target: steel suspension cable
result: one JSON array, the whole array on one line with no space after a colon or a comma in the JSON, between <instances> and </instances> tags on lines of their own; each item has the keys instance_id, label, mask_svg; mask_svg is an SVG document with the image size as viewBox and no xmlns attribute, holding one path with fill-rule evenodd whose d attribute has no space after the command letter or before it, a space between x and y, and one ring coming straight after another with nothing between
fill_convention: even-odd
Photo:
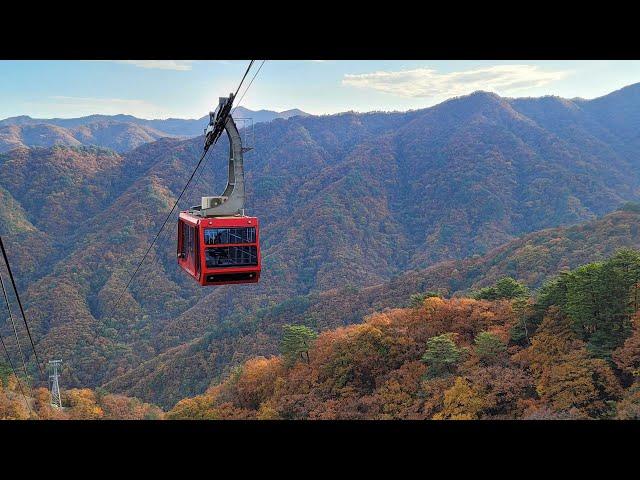
<instances>
[{"instance_id":1,"label":"steel suspension cable","mask_svg":"<svg viewBox=\"0 0 640 480\"><path fill-rule=\"evenodd\" d=\"M231 117L235 113L236 109L240 106L244 97L262 68L266 60L263 60L247 86L239 100L231 112ZM203 177L204 171L204 165L195 183L196 184L202 184ZM238 91L236 91L237 96Z\"/></svg>"},{"instance_id":2,"label":"steel suspension cable","mask_svg":"<svg viewBox=\"0 0 640 480\"><path fill-rule=\"evenodd\" d=\"M4 244L1 235L0 238L0 247L2 254L10 279L17 301L23 320L25 327L36 362L43 379L46 377L36 350L32 335L28 323L21 299L11 268Z\"/></svg>"},{"instance_id":3,"label":"steel suspension cable","mask_svg":"<svg viewBox=\"0 0 640 480\"><path fill-rule=\"evenodd\" d=\"M15 367L11 358L5 342L2 336L0 334L0 342L7 358L7 361L18 384L19 389L28 408L30 413L34 413L33 412L29 403L23 387L15 368Z\"/></svg>"},{"instance_id":4,"label":"steel suspension cable","mask_svg":"<svg viewBox=\"0 0 640 480\"><path fill-rule=\"evenodd\" d=\"M233 109L230 115L232 115L238 107L242 101L247 91L250 87L263 65L266 60L263 60L260 66L252 78L252 79L234 108ZM237 95L249 71L255 60L251 60L249 65L234 95L234 100ZM204 165L195 183L193 184L197 184L202 182L203 175L204 171Z\"/></svg>"},{"instance_id":5,"label":"steel suspension cable","mask_svg":"<svg viewBox=\"0 0 640 480\"><path fill-rule=\"evenodd\" d=\"M28 379L28 371L26 365L26 360L22 348L12 311L2 275L0 271L0 284L5 302L16 341L17 347L20 355L24 373Z\"/></svg>"},{"instance_id":6,"label":"steel suspension cable","mask_svg":"<svg viewBox=\"0 0 640 480\"><path fill-rule=\"evenodd\" d=\"M234 95L234 99L236 97L243 83L255 60L251 60L239 84Z\"/></svg>"},{"instance_id":7,"label":"steel suspension cable","mask_svg":"<svg viewBox=\"0 0 640 480\"><path fill-rule=\"evenodd\" d=\"M244 97L262 68L266 60L263 60L244 92L240 98L240 99L234 108L232 112L232 115L235 111L240 105Z\"/></svg>"},{"instance_id":8,"label":"steel suspension cable","mask_svg":"<svg viewBox=\"0 0 640 480\"><path fill-rule=\"evenodd\" d=\"M170 211L163 222L160 228L153 239L142 258L136 267L133 273L130 277L127 283L120 293L116 300L113 307L106 318L110 318L112 314L118 307L122 297L129 287L150 252L174 211L176 207L194 176L197 169L202 162L208 152L206 150L200 158L196 167L196 169L191 175L185 186L178 197Z\"/></svg>"}]
</instances>

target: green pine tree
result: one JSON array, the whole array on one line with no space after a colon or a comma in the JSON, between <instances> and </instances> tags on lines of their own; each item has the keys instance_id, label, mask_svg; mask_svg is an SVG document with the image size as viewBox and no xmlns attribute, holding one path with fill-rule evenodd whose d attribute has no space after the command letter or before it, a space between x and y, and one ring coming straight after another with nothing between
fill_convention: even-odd
<instances>
[{"instance_id":1,"label":"green pine tree","mask_svg":"<svg viewBox=\"0 0 640 480\"><path fill-rule=\"evenodd\" d=\"M466 351L458 347L454 341L456 334L452 333L447 333L432 337L427 340L426 350L422 357L422 361L429 366L428 375L432 377L440 376L452 373Z\"/></svg>"},{"instance_id":2,"label":"green pine tree","mask_svg":"<svg viewBox=\"0 0 640 480\"><path fill-rule=\"evenodd\" d=\"M294 364L299 360L303 360L309 363L309 350L312 343L318 335L315 332L306 326L302 325L284 325L283 330L283 335L280 346L281 352L285 359L286 364L290 366Z\"/></svg>"},{"instance_id":3,"label":"green pine tree","mask_svg":"<svg viewBox=\"0 0 640 480\"><path fill-rule=\"evenodd\" d=\"M510 277L503 277L492 286L483 288L472 295L474 299L483 300L494 300L507 299L511 300L519 298L527 297L529 294L528 288Z\"/></svg>"},{"instance_id":4,"label":"green pine tree","mask_svg":"<svg viewBox=\"0 0 640 480\"><path fill-rule=\"evenodd\" d=\"M476 353L482 362L489 363L496 361L507 349L506 344L497 336L489 332L480 332L474 340Z\"/></svg>"}]
</instances>

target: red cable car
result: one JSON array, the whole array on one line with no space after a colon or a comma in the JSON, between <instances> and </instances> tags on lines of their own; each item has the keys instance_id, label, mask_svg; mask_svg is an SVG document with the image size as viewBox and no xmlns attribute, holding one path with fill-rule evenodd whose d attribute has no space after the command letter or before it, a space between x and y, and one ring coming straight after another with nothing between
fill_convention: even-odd
<instances>
[{"instance_id":1,"label":"red cable car","mask_svg":"<svg viewBox=\"0 0 640 480\"><path fill-rule=\"evenodd\" d=\"M227 186L222 196L202 197L202 204L180 213L178 224L177 256L179 266L201 285L217 285L251 283L258 282L261 270L261 261L259 241L259 223L257 217L249 217L244 214L244 203L245 197L244 186L243 153L250 149L242 147L241 138L234 121L228 112L234 96L227 98L221 98L217 113L210 113L210 124L205 131L205 150L211 142L210 138L216 127L216 119L221 117L219 113L226 108L226 119L224 125L230 144L230 153Z\"/></svg>"},{"instance_id":2,"label":"red cable car","mask_svg":"<svg viewBox=\"0 0 640 480\"><path fill-rule=\"evenodd\" d=\"M260 274L259 224L257 218L245 216L235 217L200 217L187 212L181 212L179 217L178 232L178 262L182 269L203 285L220 285L258 282Z\"/></svg>"}]
</instances>

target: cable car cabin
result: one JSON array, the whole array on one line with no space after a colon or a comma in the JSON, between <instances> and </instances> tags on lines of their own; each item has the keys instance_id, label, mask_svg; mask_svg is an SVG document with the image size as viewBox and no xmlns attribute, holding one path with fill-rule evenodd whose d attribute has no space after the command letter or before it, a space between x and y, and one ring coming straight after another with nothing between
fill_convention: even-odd
<instances>
[{"instance_id":1,"label":"cable car cabin","mask_svg":"<svg viewBox=\"0 0 640 480\"><path fill-rule=\"evenodd\" d=\"M217 285L251 283L258 282L261 270L261 261L259 243L259 226L257 217L238 216L218 217L202 217L193 215L187 212L181 212L179 218L177 256L180 267L202 285Z\"/></svg>"},{"instance_id":2,"label":"cable car cabin","mask_svg":"<svg viewBox=\"0 0 640 480\"><path fill-rule=\"evenodd\" d=\"M234 95L230 93L230 97L220 97L218 107L215 112L210 112L209 124L205 130L205 145L202 160L210 145L214 144L224 128L227 133L229 144L228 176L226 188L221 196L204 196L200 205L179 213L177 255L179 265L201 285L217 285L251 283L258 283L261 267L258 218L244 216L245 191L244 184L243 153L251 149L243 147L239 131L229 111L233 103Z\"/></svg>"}]
</instances>

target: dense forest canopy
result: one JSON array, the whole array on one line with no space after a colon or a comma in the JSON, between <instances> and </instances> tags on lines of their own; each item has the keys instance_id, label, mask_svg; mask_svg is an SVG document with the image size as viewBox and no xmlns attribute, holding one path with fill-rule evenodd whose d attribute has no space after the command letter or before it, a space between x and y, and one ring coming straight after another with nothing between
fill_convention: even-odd
<instances>
[{"instance_id":1,"label":"dense forest canopy","mask_svg":"<svg viewBox=\"0 0 640 480\"><path fill-rule=\"evenodd\" d=\"M314 335L305 327L284 327L281 356L259 357L247 361L220 384L213 386L203 395L182 400L166 416L172 419L225 419L232 418L285 419L592 419L601 418L640 419L640 312L638 302L640 251L622 250L606 261L588 264L554 278L530 297L526 288L509 278L500 279L494 286L480 290L471 298L445 298L429 295L411 307L370 314L364 323L323 332L308 346Z\"/></svg>"},{"instance_id":2,"label":"dense forest canopy","mask_svg":"<svg viewBox=\"0 0 640 480\"><path fill-rule=\"evenodd\" d=\"M280 341L281 356L254 357L234 369L221 383L212 386L202 395L181 400L166 414L159 408L136 399L88 389L73 389L63 392L63 411L50 408L47 389L30 387L28 379L22 379L23 387L32 393L27 406L20 394L18 380L4 364L0 364L0 418L85 419L574 419L640 419L640 307L638 303L640 251L622 250L606 261L588 264L551 279L531 295L526 288L508 276L468 297L446 298L430 294L416 295L412 306L373 313L362 323L317 333L305 325L284 325ZM504 293L496 298L484 299L488 291ZM604 292L606 302L593 301L598 292Z\"/></svg>"}]
</instances>

